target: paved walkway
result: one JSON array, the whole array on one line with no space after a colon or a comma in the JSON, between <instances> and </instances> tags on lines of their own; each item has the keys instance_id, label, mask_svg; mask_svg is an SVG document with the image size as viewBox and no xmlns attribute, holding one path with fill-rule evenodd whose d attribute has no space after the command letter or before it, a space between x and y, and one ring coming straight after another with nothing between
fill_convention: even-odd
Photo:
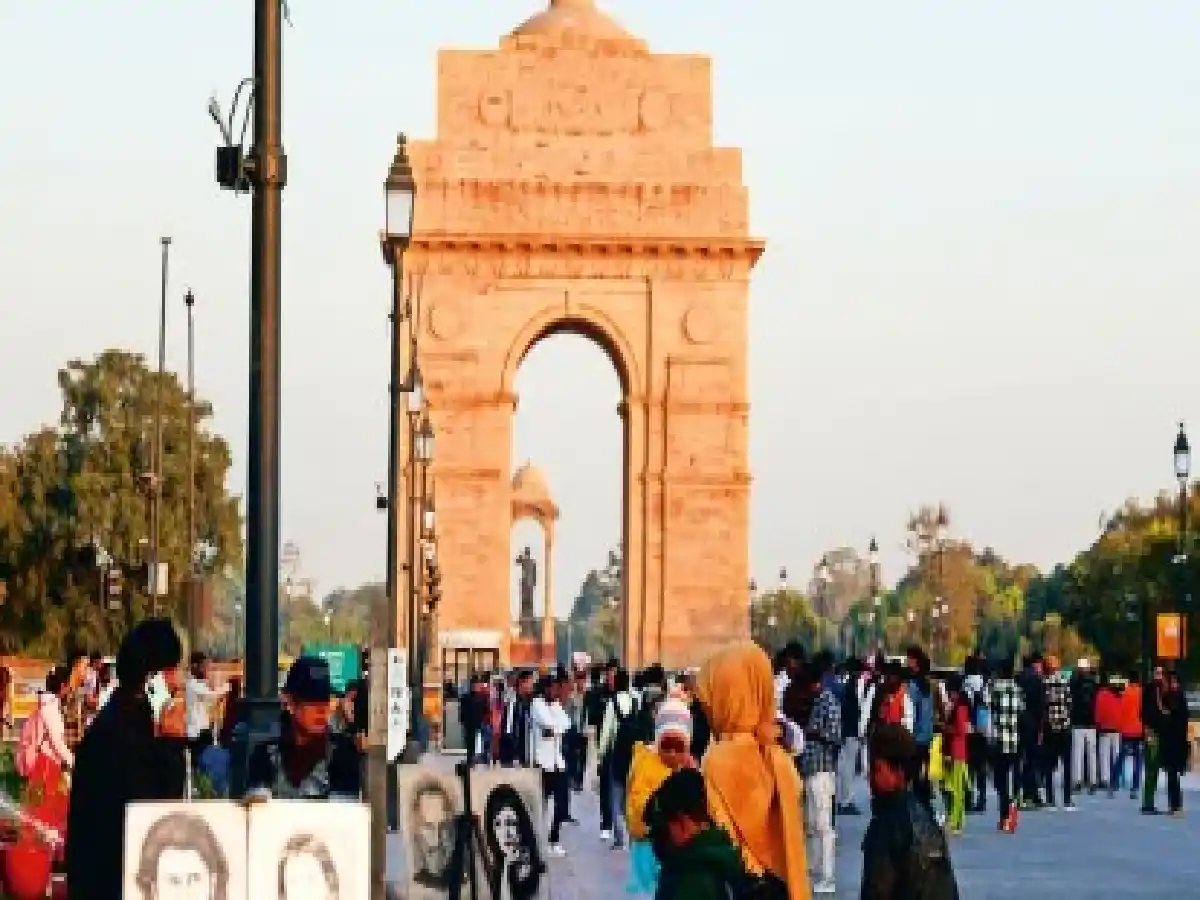
<instances>
[{"instance_id":1,"label":"paved walkway","mask_svg":"<svg viewBox=\"0 0 1200 900\"><path fill-rule=\"evenodd\" d=\"M994 805L988 813L969 817L965 835L952 841L951 850L963 900L1075 900L1123 900L1196 896L1200 886L1200 781L1192 776L1184 801L1194 809L1192 818L1143 817L1127 794L1113 799L1100 795L1081 797L1078 812L1031 812L1023 815L1019 831L1012 836L996 832ZM623 896L628 857L603 845L598 838L598 809L594 794L573 795L572 811L581 824L564 826L564 842L570 857L550 862L551 900L609 900ZM869 817L844 817L839 821L838 897L858 898L861 867L861 839ZM865 806L865 786L860 783L860 804Z\"/></svg>"}]
</instances>

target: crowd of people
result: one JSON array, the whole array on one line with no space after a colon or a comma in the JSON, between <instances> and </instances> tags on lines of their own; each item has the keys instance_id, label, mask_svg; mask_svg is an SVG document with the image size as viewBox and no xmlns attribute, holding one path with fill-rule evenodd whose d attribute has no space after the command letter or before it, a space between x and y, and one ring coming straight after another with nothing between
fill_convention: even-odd
<instances>
[{"instance_id":1,"label":"crowd of people","mask_svg":"<svg viewBox=\"0 0 1200 900\"><path fill-rule=\"evenodd\" d=\"M1144 686L1136 676L1099 675L1085 658L1068 674L1054 657L1029 656L1017 672L1012 662L969 657L961 670L933 672L926 652L914 645L901 660L845 660L790 644L771 658L753 643L733 643L696 670L671 674L657 664L631 675L618 661L583 669L476 675L458 701L470 764L538 769L547 809L547 856L564 857L563 828L577 821L570 809L590 784L599 805L599 839L627 857L625 895L667 900L745 897L794 900L836 893L838 818L860 815L858 779L869 785L871 819L866 830L861 895L866 900L958 898L949 847L973 814L985 813L994 794L999 832L1014 834L1023 810L1073 809L1077 794L1129 792L1145 815L1157 814L1160 774L1166 775L1166 814L1182 816L1181 776L1188 762L1188 709L1179 678L1171 669L1155 668ZM168 620L149 619L132 628L113 663L81 657L53 671L17 741L17 766L49 794L61 796L61 821L69 895L81 899L120 897L124 809L131 802L197 796L194 782L207 778L212 796L228 795L231 750L242 722L238 682L216 691L211 685L208 659L195 653L184 667L181 642ZM297 659L286 676L277 737L257 743L248 760L247 793L290 799L361 799L367 686L358 682L338 696L323 659Z\"/></svg>"}]
</instances>

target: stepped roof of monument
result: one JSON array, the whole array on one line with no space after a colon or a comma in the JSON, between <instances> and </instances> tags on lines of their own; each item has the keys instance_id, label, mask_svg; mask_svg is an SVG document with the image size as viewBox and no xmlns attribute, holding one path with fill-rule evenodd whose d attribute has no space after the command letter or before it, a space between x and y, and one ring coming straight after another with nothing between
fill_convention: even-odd
<instances>
[{"instance_id":1,"label":"stepped roof of monument","mask_svg":"<svg viewBox=\"0 0 1200 900\"><path fill-rule=\"evenodd\" d=\"M528 19L512 32L512 37L554 37L569 33L577 36L600 40L616 40L623 41L634 40L633 36L611 17L599 10L595 4L595 0L549 0L548 8Z\"/></svg>"}]
</instances>

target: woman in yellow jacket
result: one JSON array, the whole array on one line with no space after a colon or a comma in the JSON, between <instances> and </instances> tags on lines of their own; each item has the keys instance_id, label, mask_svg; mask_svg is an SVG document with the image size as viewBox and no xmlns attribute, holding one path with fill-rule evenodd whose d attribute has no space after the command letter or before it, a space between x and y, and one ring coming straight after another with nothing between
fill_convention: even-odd
<instances>
[{"instance_id":1,"label":"woman in yellow jacket","mask_svg":"<svg viewBox=\"0 0 1200 900\"><path fill-rule=\"evenodd\" d=\"M654 744L636 744L627 785L626 802L627 823L630 836L630 879L625 891L632 896L653 896L657 887L659 866L652 848L644 816L646 807L651 797L671 774L681 768L696 765L690 754L692 723L689 707L679 698L672 696L662 702L655 714Z\"/></svg>"}]
</instances>

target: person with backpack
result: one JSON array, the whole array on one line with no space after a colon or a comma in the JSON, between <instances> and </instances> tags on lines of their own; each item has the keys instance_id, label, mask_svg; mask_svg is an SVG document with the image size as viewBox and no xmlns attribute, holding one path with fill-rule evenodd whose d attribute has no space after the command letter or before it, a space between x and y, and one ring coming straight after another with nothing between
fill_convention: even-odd
<instances>
[{"instance_id":1,"label":"person with backpack","mask_svg":"<svg viewBox=\"0 0 1200 900\"><path fill-rule=\"evenodd\" d=\"M913 730L915 711L911 696L908 691L903 676L903 670L899 663L893 661L884 663L879 680L868 688L864 701L863 708L866 712L866 718L862 730L869 744L870 734L879 724L893 724L900 725L911 734Z\"/></svg>"},{"instance_id":2,"label":"person with backpack","mask_svg":"<svg viewBox=\"0 0 1200 900\"><path fill-rule=\"evenodd\" d=\"M918 751L911 761L914 767L912 775L913 790L917 797L933 812L932 798L933 794L929 776L930 750L938 724L937 704L935 698L935 692L940 694L940 689L936 689L929 676L929 659L922 649L914 646L907 651L908 673L907 690L913 706L913 720L912 735Z\"/></svg>"},{"instance_id":3,"label":"person with backpack","mask_svg":"<svg viewBox=\"0 0 1200 900\"><path fill-rule=\"evenodd\" d=\"M859 815L860 811L852 797L852 789L858 763L861 757L861 708L867 691L861 663L856 659L850 658L845 665L846 678L840 700L841 713L842 745L838 754L836 794L836 810L839 815Z\"/></svg>"},{"instance_id":4,"label":"person with backpack","mask_svg":"<svg viewBox=\"0 0 1200 900\"><path fill-rule=\"evenodd\" d=\"M630 690L630 679L627 670L618 669L614 678L614 690L606 705L598 740L599 776L606 788L609 804L601 806L601 839L612 842L614 850L625 846L624 813L626 801L626 785L632 762L634 745L639 742L639 729L638 704Z\"/></svg>"}]
</instances>

